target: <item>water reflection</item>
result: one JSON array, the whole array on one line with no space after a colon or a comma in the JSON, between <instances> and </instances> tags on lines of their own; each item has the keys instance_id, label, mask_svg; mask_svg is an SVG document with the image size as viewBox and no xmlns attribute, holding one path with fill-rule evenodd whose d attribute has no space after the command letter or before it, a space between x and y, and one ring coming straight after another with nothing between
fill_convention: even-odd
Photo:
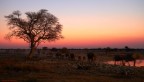
<instances>
[{"instance_id":1,"label":"water reflection","mask_svg":"<svg viewBox=\"0 0 144 82\"><path fill-rule=\"evenodd\" d=\"M144 60L136 60L136 65L134 66L139 67L143 67L144 65ZM133 62L129 62L129 65L126 61L125 65L128 66L129 66L130 63L130 66L133 66ZM109 62L104 62L108 64L113 64L114 66L114 61L107 61ZM120 61L116 63L119 65L122 65Z\"/></svg>"}]
</instances>

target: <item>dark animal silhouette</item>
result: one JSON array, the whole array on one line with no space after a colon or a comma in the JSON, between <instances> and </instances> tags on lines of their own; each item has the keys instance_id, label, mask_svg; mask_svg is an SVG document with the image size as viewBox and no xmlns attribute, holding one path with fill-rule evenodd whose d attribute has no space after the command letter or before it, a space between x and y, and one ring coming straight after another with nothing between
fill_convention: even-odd
<instances>
[{"instance_id":1,"label":"dark animal silhouette","mask_svg":"<svg viewBox=\"0 0 144 82\"><path fill-rule=\"evenodd\" d=\"M133 66L135 66L136 60L137 59L133 57L133 54L127 54L125 57L125 61L128 62L128 63L130 67L129 61L133 61Z\"/></svg>"},{"instance_id":2,"label":"dark animal silhouette","mask_svg":"<svg viewBox=\"0 0 144 82\"><path fill-rule=\"evenodd\" d=\"M121 61L123 66L124 64L125 66L125 62L127 62L129 65L130 67L129 61L133 61L133 66L135 66L136 60L133 56L133 54L132 53L128 53L126 54L120 55L116 55L114 56L115 66L117 62L117 61Z\"/></svg>"},{"instance_id":3,"label":"dark animal silhouette","mask_svg":"<svg viewBox=\"0 0 144 82\"><path fill-rule=\"evenodd\" d=\"M89 62L93 62L94 60L94 53L90 52L89 53L88 51L87 56Z\"/></svg>"},{"instance_id":4,"label":"dark animal silhouette","mask_svg":"<svg viewBox=\"0 0 144 82\"><path fill-rule=\"evenodd\" d=\"M117 61L121 61L122 65L125 65L124 62L125 57L124 59L125 55L116 55L114 56L115 66L117 63Z\"/></svg>"},{"instance_id":5,"label":"dark animal silhouette","mask_svg":"<svg viewBox=\"0 0 144 82\"><path fill-rule=\"evenodd\" d=\"M74 53L70 53L70 60L75 60L75 56Z\"/></svg>"},{"instance_id":6,"label":"dark animal silhouette","mask_svg":"<svg viewBox=\"0 0 144 82\"><path fill-rule=\"evenodd\" d=\"M61 59L61 55L62 57L61 53L57 52L56 54L56 58Z\"/></svg>"},{"instance_id":7,"label":"dark animal silhouette","mask_svg":"<svg viewBox=\"0 0 144 82\"><path fill-rule=\"evenodd\" d=\"M68 59L69 59L69 53L65 53L65 58Z\"/></svg>"},{"instance_id":8,"label":"dark animal silhouette","mask_svg":"<svg viewBox=\"0 0 144 82\"><path fill-rule=\"evenodd\" d=\"M78 61L81 61L82 57L81 59L81 56L78 56Z\"/></svg>"}]
</instances>

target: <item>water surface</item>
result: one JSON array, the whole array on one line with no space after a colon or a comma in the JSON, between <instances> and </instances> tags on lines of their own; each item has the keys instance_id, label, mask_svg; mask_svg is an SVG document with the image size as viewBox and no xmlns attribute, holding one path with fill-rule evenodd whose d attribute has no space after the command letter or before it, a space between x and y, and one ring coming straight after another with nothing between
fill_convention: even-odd
<instances>
[{"instance_id":1,"label":"water surface","mask_svg":"<svg viewBox=\"0 0 144 82\"><path fill-rule=\"evenodd\" d=\"M136 60L136 62L135 66L138 67L143 67L144 65L144 60ZM129 62L129 65L128 62L125 62L125 65L128 66L129 66L130 63L130 66L133 66L133 62ZM107 61L109 62L104 62L108 64L113 64L114 66L114 61ZM118 64L116 65L122 65L120 61L116 63Z\"/></svg>"}]
</instances>

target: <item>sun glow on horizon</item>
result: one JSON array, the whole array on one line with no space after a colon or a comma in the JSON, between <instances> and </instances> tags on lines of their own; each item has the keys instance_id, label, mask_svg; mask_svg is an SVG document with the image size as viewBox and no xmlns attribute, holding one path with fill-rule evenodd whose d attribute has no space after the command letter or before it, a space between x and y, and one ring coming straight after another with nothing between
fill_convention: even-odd
<instances>
[{"instance_id":1,"label":"sun glow on horizon","mask_svg":"<svg viewBox=\"0 0 144 82\"><path fill-rule=\"evenodd\" d=\"M19 1L17 0L13 0L15 1L11 3L7 1L3 1L2 5L0 5L0 10L3 11L0 15L0 48L29 48L29 44L25 42L22 40L14 38L10 41L5 40L4 37L9 31L4 16L8 15L13 12L11 11L18 10L19 10L23 12L31 11L35 11L41 9L48 9L50 13L54 14L58 18L60 23L63 25L62 34L65 38L54 42L50 42L42 43L40 47L44 46L51 47L59 47L78 48L84 48L89 47L87 48L108 47L120 47L128 46L136 48L144 48L144 17L144 5L144 1L140 0L137 1L133 0L119 0L115 1L111 0L105 0L97 1L93 0L87 1L88 0L70 1L64 1L66 0L56 1L60 3L56 3L54 2L57 0L51 0L49 1L45 0L43 1L35 0L36 2L31 5L25 6L29 1L23 1L22 0L23 4L16 5ZM57 5L51 5L55 3L56 4ZM32 1L34 0L30 0L30 2ZM39 6L36 5L41 5Z\"/></svg>"}]
</instances>

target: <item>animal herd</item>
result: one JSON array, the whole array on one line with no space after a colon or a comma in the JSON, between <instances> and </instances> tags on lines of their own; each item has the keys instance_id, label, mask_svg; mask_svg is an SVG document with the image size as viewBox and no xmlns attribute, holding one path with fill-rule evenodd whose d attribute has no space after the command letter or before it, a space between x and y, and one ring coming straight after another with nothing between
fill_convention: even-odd
<instances>
[{"instance_id":1,"label":"animal herd","mask_svg":"<svg viewBox=\"0 0 144 82\"><path fill-rule=\"evenodd\" d=\"M86 60L87 58L88 62L93 62L95 59L95 54L92 52L88 52L86 56L77 56L73 53L65 53L63 54L59 52L58 52L55 54L56 58L60 59L64 59L75 60L77 59L79 61Z\"/></svg>"},{"instance_id":2,"label":"animal herd","mask_svg":"<svg viewBox=\"0 0 144 82\"><path fill-rule=\"evenodd\" d=\"M132 53L126 53L122 54L118 54L113 56L114 64L114 65L118 65L118 61L119 63L120 61L121 65L125 66L127 63L130 67L130 63L128 62L133 62L133 66L135 66L136 62L136 61L139 57ZM81 56L77 56L73 53L71 53L63 55L60 53L56 53L56 57L59 58L64 58L64 57L70 60L76 60L76 59L80 61L81 60L87 60L89 62L94 62L96 59L96 54L95 54L92 52L88 52L85 57L84 55L83 57Z\"/></svg>"}]
</instances>

